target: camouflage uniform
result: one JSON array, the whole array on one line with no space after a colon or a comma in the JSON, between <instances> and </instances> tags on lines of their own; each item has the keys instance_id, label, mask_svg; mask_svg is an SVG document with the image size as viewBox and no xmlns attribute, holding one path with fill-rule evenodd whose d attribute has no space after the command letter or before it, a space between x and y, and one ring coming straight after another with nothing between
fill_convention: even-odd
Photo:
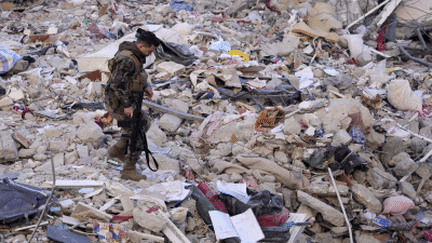
<instances>
[{"instance_id":1,"label":"camouflage uniform","mask_svg":"<svg viewBox=\"0 0 432 243\"><path fill-rule=\"evenodd\" d=\"M132 134L132 118L124 113L124 109L132 106L133 104L134 91L142 91L148 86L147 79L148 75L143 68L143 64L145 63L146 57L137 47L134 42L123 42L119 47L119 49L114 58L111 59L108 64L111 74L105 89L105 104L108 111L118 122L119 126L122 127L124 134L128 135ZM147 132L150 127L150 120L147 114L143 110L141 119L145 122L144 132ZM137 148L142 149L142 142L139 138L137 142ZM134 155L136 161L139 157L141 151L137 151ZM118 143L124 143L125 139L124 138Z\"/></svg>"}]
</instances>

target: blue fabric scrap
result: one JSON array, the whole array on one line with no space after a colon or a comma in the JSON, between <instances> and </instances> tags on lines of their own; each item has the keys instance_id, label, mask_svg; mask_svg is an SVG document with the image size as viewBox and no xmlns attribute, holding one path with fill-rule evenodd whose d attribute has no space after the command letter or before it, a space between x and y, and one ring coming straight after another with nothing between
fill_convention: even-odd
<instances>
[{"instance_id":1,"label":"blue fabric scrap","mask_svg":"<svg viewBox=\"0 0 432 243\"><path fill-rule=\"evenodd\" d=\"M363 144L365 143L366 139L365 135L358 129L356 128L352 128L350 132L349 133L350 137L351 136L353 140L353 142Z\"/></svg>"},{"instance_id":2,"label":"blue fabric scrap","mask_svg":"<svg viewBox=\"0 0 432 243\"><path fill-rule=\"evenodd\" d=\"M171 0L170 3L169 2L171 8L176 11L184 10L186 11L193 12L194 10L194 8L190 5L183 3L186 1L182 0Z\"/></svg>"}]
</instances>

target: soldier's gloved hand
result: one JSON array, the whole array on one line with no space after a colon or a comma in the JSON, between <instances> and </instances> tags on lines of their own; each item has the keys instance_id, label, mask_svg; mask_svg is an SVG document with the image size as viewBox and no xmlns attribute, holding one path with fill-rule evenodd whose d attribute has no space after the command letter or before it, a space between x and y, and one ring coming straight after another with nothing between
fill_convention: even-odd
<instances>
[{"instance_id":1,"label":"soldier's gloved hand","mask_svg":"<svg viewBox=\"0 0 432 243\"><path fill-rule=\"evenodd\" d=\"M133 117L133 106L126 108L124 108L124 114L125 114L130 117Z\"/></svg>"},{"instance_id":2,"label":"soldier's gloved hand","mask_svg":"<svg viewBox=\"0 0 432 243\"><path fill-rule=\"evenodd\" d=\"M154 93L153 92L151 88L150 87L146 87L144 91L145 95L150 99L151 99Z\"/></svg>"}]
</instances>

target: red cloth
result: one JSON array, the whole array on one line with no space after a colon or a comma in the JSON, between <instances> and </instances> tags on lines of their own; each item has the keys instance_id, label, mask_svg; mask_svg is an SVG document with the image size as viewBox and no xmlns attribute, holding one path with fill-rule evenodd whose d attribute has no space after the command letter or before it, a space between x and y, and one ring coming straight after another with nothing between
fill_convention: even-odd
<instances>
[{"instance_id":1,"label":"red cloth","mask_svg":"<svg viewBox=\"0 0 432 243\"><path fill-rule=\"evenodd\" d=\"M262 216L256 219L261 227L267 227L278 226L286 222L289 217L290 213L288 209L284 207L282 211L279 214L275 215L270 215Z\"/></svg>"},{"instance_id":2,"label":"red cloth","mask_svg":"<svg viewBox=\"0 0 432 243\"><path fill-rule=\"evenodd\" d=\"M184 163L180 161L179 162L180 175L184 176L187 179L191 181L193 181L195 180L194 177L192 170Z\"/></svg>"},{"instance_id":3,"label":"red cloth","mask_svg":"<svg viewBox=\"0 0 432 243\"><path fill-rule=\"evenodd\" d=\"M386 29L390 22L388 22L390 21L386 22L384 27L378 32L378 36L376 40L376 41L378 44L378 51L381 51L386 50L386 44L384 44Z\"/></svg>"},{"instance_id":4,"label":"red cloth","mask_svg":"<svg viewBox=\"0 0 432 243\"><path fill-rule=\"evenodd\" d=\"M428 232L424 232L424 236L425 240L430 241L432 241L432 230L431 228Z\"/></svg>"},{"instance_id":5,"label":"red cloth","mask_svg":"<svg viewBox=\"0 0 432 243\"><path fill-rule=\"evenodd\" d=\"M217 194L212 190L206 182L201 182L198 186L198 187L207 198L211 201L218 211L225 212L223 213L228 213L226 206L223 203L219 198Z\"/></svg>"},{"instance_id":6,"label":"red cloth","mask_svg":"<svg viewBox=\"0 0 432 243\"><path fill-rule=\"evenodd\" d=\"M134 217L132 216L125 216L113 215L112 221L113 220L115 222L119 222L126 221Z\"/></svg>"}]
</instances>

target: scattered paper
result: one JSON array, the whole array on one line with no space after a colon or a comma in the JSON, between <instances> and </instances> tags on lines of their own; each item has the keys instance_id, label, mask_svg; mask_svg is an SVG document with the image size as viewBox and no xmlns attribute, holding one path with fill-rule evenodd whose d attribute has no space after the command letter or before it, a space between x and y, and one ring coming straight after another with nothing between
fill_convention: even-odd
<instances>
[{"instance_id":1,"label":"scattered paper","mask_svg":"<svg viewBox=\"0 0 432 243\"><path fill-rule=\"evenodd\" d=\"M333 67L329 67L325 69L324 68L324 72L329 75L331 76L335 76L339 74L339 71L335 70Z\"/></svg>"},{"instance_id":2,"label":"scattered paper","mask_svg":"<svg viewBox=\"0 0 432 243\"><path fill-rule=\"evenodd\" d=\"M140 194L151 195L161 199L168 202L173 201L181 201L185 199L191 191L188 189L189 183L185 183L180 181L172 181L168 182L160 183L142 190L141 190Z\"/></svg>"},{"instance_id":3,"label":"scattered paper","mask_svg":"<svg viewBox=\"0 0 432 243\"><path fill-rule=\"evenodd\" d=\"M242 183L237 184L235 183L228 183L224 181L219 181L216 183L217 189L218 187L219 192L230 195L234 197L242 202L246 204L249 200L251 196L248 195L246 189L246 184Z\"/></svg>"},{"instance_id":4,"label":"scattered paper","mask_svg":"<svg viewBox=\"0 0 432 243\"><path fill-rule=\"evenodd\" d=\"M228 238L232 238L236 237L240 238L242 243L253 243L265 238L263 233L255 216L253 213L252 209L248 209L248 210L241 214L236 215L231 217L227 214L219 211L211 211L209 212L215 232L217 240L220 240Z\"/></svg>"}]
</instances>

